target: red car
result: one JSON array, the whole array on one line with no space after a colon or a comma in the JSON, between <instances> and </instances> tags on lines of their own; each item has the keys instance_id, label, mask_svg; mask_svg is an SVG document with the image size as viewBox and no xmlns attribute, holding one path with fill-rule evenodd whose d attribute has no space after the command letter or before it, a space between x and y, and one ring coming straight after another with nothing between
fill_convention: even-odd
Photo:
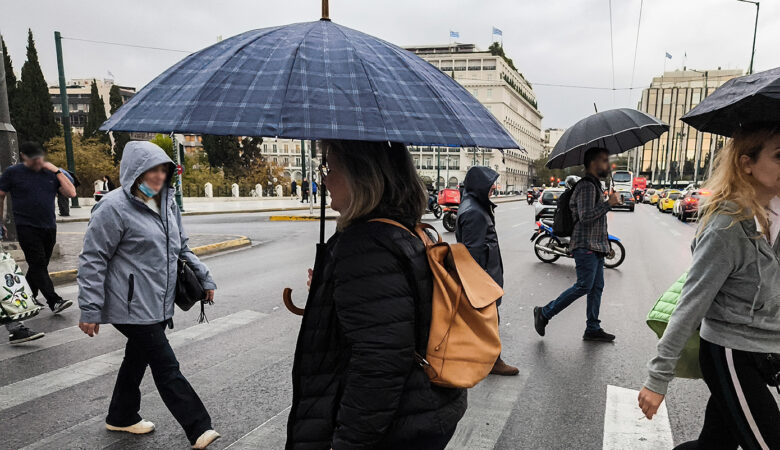
<instances>
[{"instance_id":1,"label":"red car","mask_svg":"<svg viewBox=\"0 0 780 450\"><path fill-rule=\"evenodd\" d=\"M696 218L698 211L699 201L703 198L711 195L711 192L706 190L692 190L686 194L682 201L680 208L680 213L678 217L681 221L686 221L690 218Z\"/></svg>"}]
</instances>

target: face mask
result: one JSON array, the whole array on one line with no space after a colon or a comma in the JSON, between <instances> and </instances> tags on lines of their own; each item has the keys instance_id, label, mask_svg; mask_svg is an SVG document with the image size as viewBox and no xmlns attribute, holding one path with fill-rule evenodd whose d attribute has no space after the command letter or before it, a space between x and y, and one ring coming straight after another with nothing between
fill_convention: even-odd
<instances>
[{"instance_id":1,"label":"face mask","mask_svg":"<svg viewBox=\"0 0 780 450\"><path fill-rule=\"evenodd\" d=\"M141 192L148 197L154 197L159 191L151 188L144 182L142 182L138 187Z\"/></svg>"}]
</instances>

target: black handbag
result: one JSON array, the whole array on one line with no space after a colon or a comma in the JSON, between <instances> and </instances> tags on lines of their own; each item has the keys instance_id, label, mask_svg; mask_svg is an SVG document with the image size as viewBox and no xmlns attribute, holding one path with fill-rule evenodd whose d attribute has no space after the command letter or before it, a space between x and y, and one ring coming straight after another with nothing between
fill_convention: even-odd
<instances>
[{"instance_id":1,"label":"black handbag","mask_svg":"<svg viewBox=\"0 0 780 450\"><path fill-rule=\"evenodd\" d=\"M179 258L177 268L177 278L176 287L175 304L184 311L190 310L195 304L200 303L201 307L201 312L198 322L208 321L205 314L205 303L211 304L214 302L206 302L206 292L197 276L187 263L187 262Z\"/></svg>"}]
</instances>

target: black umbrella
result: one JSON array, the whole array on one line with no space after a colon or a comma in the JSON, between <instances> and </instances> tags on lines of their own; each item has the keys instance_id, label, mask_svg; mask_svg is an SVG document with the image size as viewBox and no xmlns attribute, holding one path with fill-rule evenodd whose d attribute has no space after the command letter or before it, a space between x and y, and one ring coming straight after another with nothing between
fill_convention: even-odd
<instances>
[{"instance_id":1,"label":"black umbrella","mask_svg":"<svg viewBox=\"0 0 780 450\"><path fill-rule=\"evenodd\" d=\"M732 79L728 81L680 119L698 130L726 136L731 136L735 130L744 125L756 122L780 122L780 67L765 71Z\"/></svg>"},{"instance_id":2,"label":"black umbrella","mask_svg":"<svg viewBox=\"0 0 780 450\"><path fill-rule=\"evenodd\" d=\"M563 134L551 153L546 167L553 169L561 169L583 164L585 151L593 147L602 147L608 149L610 154L619 154L659 137L668 130L669 126L652 116L637 110L628 108L621 108L600 112L581 120L567 130Z\"/></svg>"}]
</instances>

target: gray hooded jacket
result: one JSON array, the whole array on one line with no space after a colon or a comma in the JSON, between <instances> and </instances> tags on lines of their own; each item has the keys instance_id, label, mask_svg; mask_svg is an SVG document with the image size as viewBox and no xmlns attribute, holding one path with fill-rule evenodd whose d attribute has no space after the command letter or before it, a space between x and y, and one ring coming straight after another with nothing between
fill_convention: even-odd
<instances>
[{"instance_id":1,"label":"gray hooded jacket","mask_svg":"<svg viewBox=\"0 0 780 450\"><path fill-rule=\"evenodd\" d=\"M161 191L161 206L159 215L131 193L131 187L144 172L160 164L169 164L173 173L173 163L161 148L149 142L133 141L125 146L120 166L120 176L122 187L107 194L94 207L84 240L84 246L79 258L78 278L81 321L88 323L134 324L150 324L163 322L173 317L178 258L188 263L206 289L216 289L208 269L189 248L187 236L182 228L180 211L173 198L174 190L166 187Z\"/></svg>"},{"instance_id":2,"label":"gray hooded jacket","mask_svg":"<svg viewBox=\"0 0 780 450\"><path fill-rule=\"evenodd\" d=\"M747 219L733 224L732 215L717 213L700 231L692 243L693 261L676 308L657 347L658 355L648 363L649 375L644 385L654 392L665 394L686 341L700 325L700 336L705 340L724 347L748 352L769 353L780 353L780 238L771 246L758 232L754 219ZM721 208L735 212L736 205L727 203Z\"/></svg>"}]
</instances>

